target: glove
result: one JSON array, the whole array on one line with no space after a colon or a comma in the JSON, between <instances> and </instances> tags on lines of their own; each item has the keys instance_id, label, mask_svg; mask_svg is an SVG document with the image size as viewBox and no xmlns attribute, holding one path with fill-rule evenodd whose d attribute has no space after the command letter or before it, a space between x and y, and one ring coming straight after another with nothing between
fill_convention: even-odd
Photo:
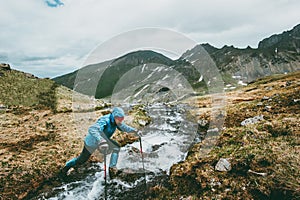
<instances>
[{"instance_id":1,"label":"glove","mask_svg":"<svg viewBox=\"0 0 300 200\"><path fill-rule=\"evenodd\" d=\"M100 153L101 152L103 154L108 154L109 147L108 143L104 142L103 142L99 143L98 149Z\"/></svg>"},{"instance_id":2,"label":"glove","mask_svg":"<svg viewBox=\"0 0 300 200\"><path fill-rule=\"evenodd\" d=\"M139 129L136 133L136 134L140 139L142 135L142 133Z\"/></svg>"}]
</instances>

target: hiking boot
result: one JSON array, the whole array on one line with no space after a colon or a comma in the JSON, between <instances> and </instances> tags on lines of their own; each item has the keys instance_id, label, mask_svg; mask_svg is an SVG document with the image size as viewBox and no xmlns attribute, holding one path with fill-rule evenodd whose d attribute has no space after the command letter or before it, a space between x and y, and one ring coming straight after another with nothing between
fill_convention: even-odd
<instances>
[{"instance_id":1,"label":"hiking boot","mask_svg":"<svg viewBox=\"0 0 300 200\"><path fill-rule=\"evenodd\" d=\"M67 167L65 167L61 169L60 170L58 173L58 178L62 180L66 180L64 179L69 175L67 174L69 170Z\"/></svg>"},{"instance_id":2,"label":"hiking boot","mask_svg":"<svg viewBox=\"0 0 300 200\"><path fill-rule=\"evenodd\" d=\"M118 175L118 171L116 167L109 167L109 176L112 180L114 178Z\"/></svg>"},{"instance_id":3,"label":"hiking boot","mask_svg":"<svg viewBox=\"0 0 300 200\"><path fill-rule=\"evenodd\" d=\"M64 166L61 170L60 168L59 175L62 176L68 176L70 173L71 172L75 169L74 167L66 166Z\"/></svg>"}]
</instances>

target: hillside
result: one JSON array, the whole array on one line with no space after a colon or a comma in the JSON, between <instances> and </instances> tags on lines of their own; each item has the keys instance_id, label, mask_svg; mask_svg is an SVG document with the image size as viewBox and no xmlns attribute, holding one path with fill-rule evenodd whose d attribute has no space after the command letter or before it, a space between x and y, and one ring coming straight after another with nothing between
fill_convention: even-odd
<instances>
[{"instance_id":1,"label":"hillside","mask_svg":"<svg viewBox=\"0 0 300 200\"><path fill-rule=\"evenodd\" d=\"M81 151L83 143L83 137L88 129L86 129L82 132L78 128L84 128L95 122L98 117L108 113L111 105L100 100L95 100L92 109L90 104L91 98L87 96L77 93L63 86L60 86L50 79L41 79L30 74L15 70L6 64L1 64L0 73L0 88L1 92L0 101L0 167L0 199L26 199L29 192L33 191L57 175L57 173L64 165L66 161ZM138 121L141 119L147 122L148 118L145 116L141 107L137 106L131 110L131 117L129 123L137 127L141 126ZM77 104L81 103L82 107L83 119L74 117L73 106L74 100L72 95L76 95ZM116 137L121 144L137 138L119 136L119 132ZM99 155L91 157L91 162L99 162ZM88 104L89 109L85 109L84 104ZM93 119L89 113L92 111L94 114Z\"/></svg>"},{"instance_id":2,"label":"hillside","mask_svg":"<svg viewBox=\"0 0 300 200\"><path fill-rule=\"evenodd\" d=\"M58 86L55 82L49 79L42 79L38 78L31 74L22 72L12 69L11 69L9 65L1 64L0 69L0 94L1 92L0 100L0 104L6 107L12 108L13 107L30 107L38 109L49 108L55 110L57 105L56 104L56 100L55 91Z\"/></svg>"},{"instance_id":3,"label":"hillside","mask_svg":"<svg viewBox=\"0 0 300 200\"><path fill-rule=\"evenodd\" d=\"M194 97L188 101L195 105L199 108L191 111L196 116L199 123L198 132L205 140L192 146L185 161L174 165L171 170L170 176L164 184L153 186L150 190L151 199L275 199L300 199L300 170L299 166L300 158L300 136L299 114L300 110L300 71L286 75L276 75L260 79L246 87L227 93L227 102L225 124L219 138L215 136L206 137L208 124L203 122L210 122L210 100L209 96ZM220 159L226 159L230 165L221 171L217 170L216 166ZM206 149L213 147L207 155Z\"/></svg>"},{"instance_id":4,"label":"hillside","mask_svg":"<svg viewBox=\"0 0 300 200\"><path fill-rule=\"evenodd\" d=\"M219 137L213 138L206 137L202 142L195 142L190 148L186 160L172 166L169 176L148 186L147 199L292 199L296 199L300 197L299 141L300 128L299 124L300 102L300 71L284 75L275 75L261 79L246 86L226 93L227 99L225 126ZM1 164L0 181L0 199L27 199L38 194L40 187L51 190L53 178L66 161L79 153L82 147L82 138L84 133L78 133L78 125L72 109L72 92L64 87L59 87L52 81L48 79L39 79L28 74L10 69L2 69L2 74L0 78L3 95L1 100L0 125L1 132L0 155ZM210 119L210 96L195 96L186 101L196 107L188 112L199 122L198 137L204 138L208 128L207 124ZM136 126L139 118L145 119L142 107L136 107L137 111L130 111L129 122ZM232 170L221 172L217 171L215 167L220 158L228 159ZM96 120L88 114L85 119L76 119L86 126ZM214 147L207 156L203 156L203 148L215 142ZM253 124L241 125L242 121L256 117L257 121ZM95 111L94 117L107 113L107 107ZM90 162L99 162L101 157L94 155ZM128 139L119 137L123 146ZM49 90L56 85L55 92ZM44 102L54 102L54 106ZM19 101L12 102L15 98ZM16 91L10 94L10 90ZM32 89L27 88L29 84ZM29 102L27 98L32 98Z\"/></svg>"}]
</instances>

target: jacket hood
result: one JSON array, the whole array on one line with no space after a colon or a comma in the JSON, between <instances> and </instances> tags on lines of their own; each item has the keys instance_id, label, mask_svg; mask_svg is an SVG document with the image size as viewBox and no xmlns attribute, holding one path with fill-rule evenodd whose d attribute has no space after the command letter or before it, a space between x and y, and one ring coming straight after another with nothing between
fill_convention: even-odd
<instances>
[{"instance_id":1,"label":"jacket hood","mask_svg":"<svg viewBox=\"0 0 300 200\"><path fill-rule=\"evenodd\" d=\"M119 107L115 107L112 112L112 116L115 117L125 117L125 115L123 109Z\"/></svg>"}]
</instances>

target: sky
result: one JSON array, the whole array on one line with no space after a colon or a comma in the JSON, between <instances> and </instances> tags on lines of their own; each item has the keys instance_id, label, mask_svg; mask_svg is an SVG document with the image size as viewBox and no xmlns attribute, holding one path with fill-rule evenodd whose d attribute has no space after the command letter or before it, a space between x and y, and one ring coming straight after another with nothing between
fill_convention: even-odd
<instances>
[{"instance_id":1,"label":"sky","mask_svg":"<svg viewBox=\"0 0 300 200\"><path fill-rule=\"evenodd\" d=\"M158 28L172 30L184 35L199 44L208 43L218 48L229 45L239 48L245 48L249 45L253 48L257 48L259 41L274 34L279 34L285 31L290 30L300 22L300 0L150 0L51 0L0 0L1 4L0 11L0 63L9 63L11 68L34 74L38 77L43 78L47 77L52 78L68 73L81 68L87 56L101 44L122 33L137 29L148 28Z\"/></svg>"}]
</instances>

